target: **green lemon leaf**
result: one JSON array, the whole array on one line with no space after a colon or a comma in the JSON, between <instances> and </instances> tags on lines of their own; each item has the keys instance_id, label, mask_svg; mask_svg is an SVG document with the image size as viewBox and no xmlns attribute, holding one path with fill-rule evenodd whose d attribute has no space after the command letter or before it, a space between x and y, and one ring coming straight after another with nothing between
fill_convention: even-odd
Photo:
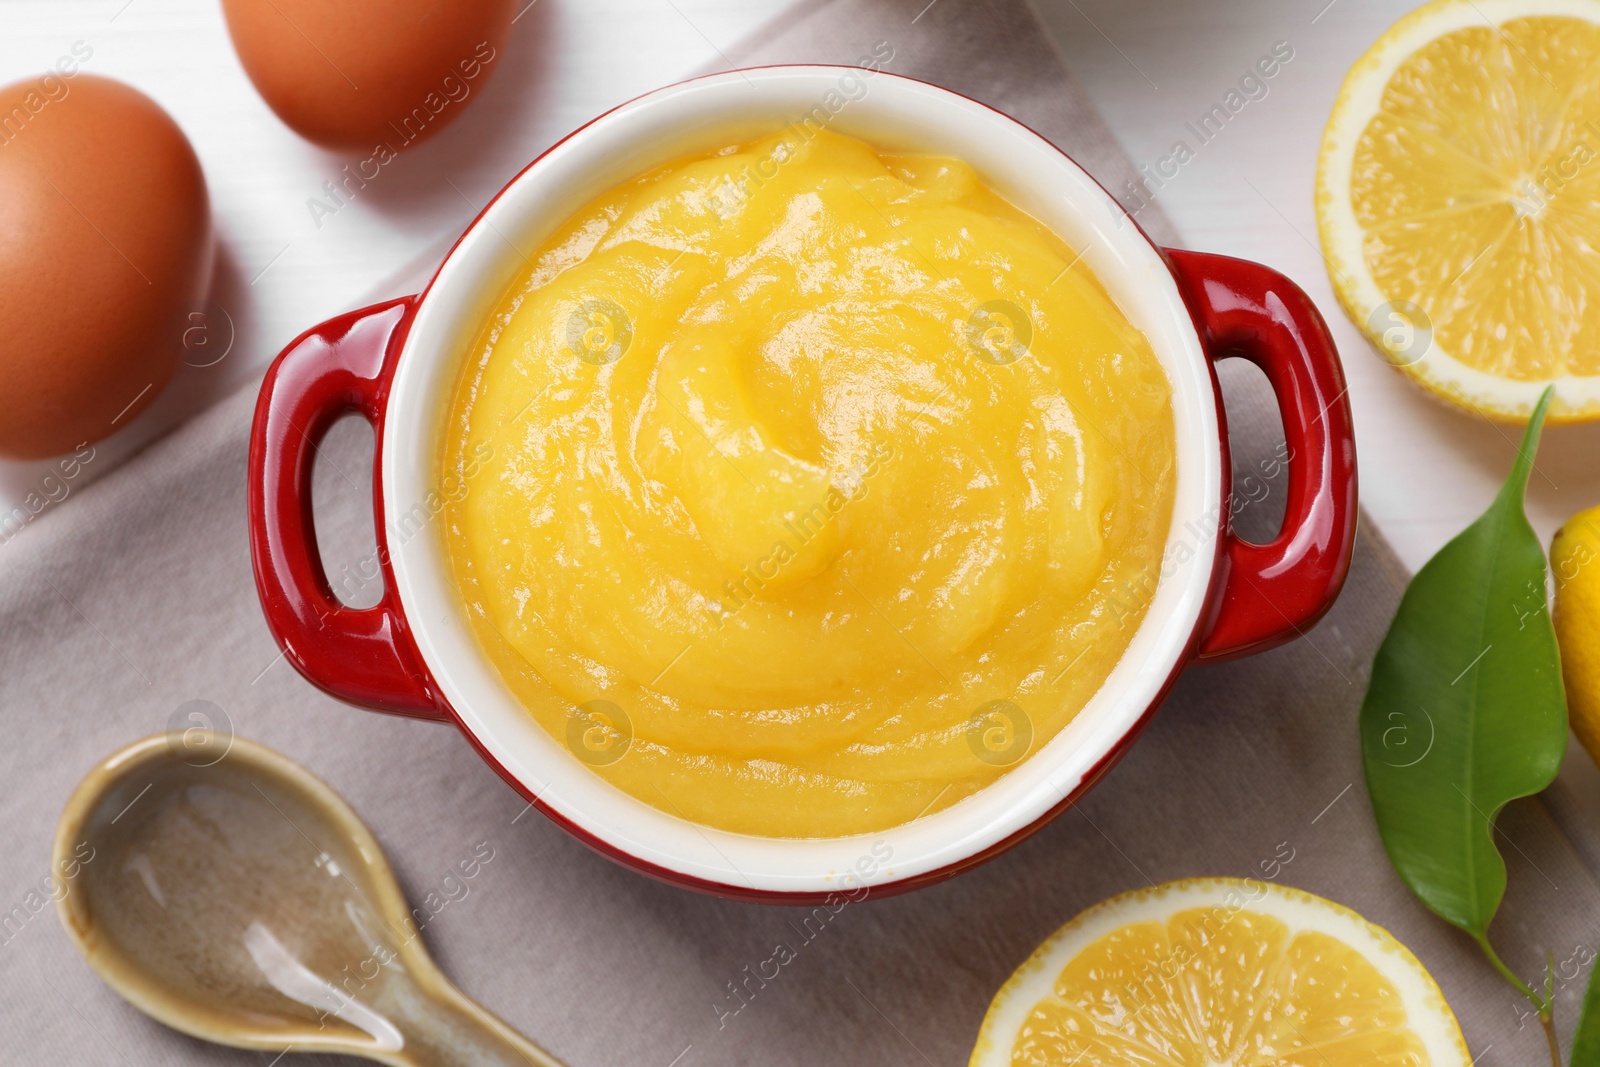
<instances>
[{"instance_id":1,"label":"green lemon leaf","mask_svg":"<svg viewBox=\"0 0 1600 1067\"><path fill-rule=\"evenodd\" d=\"M1574 1038L1569 1062L1571 1067L1600 1067L1600 965L1591 968L1590 978Z\"/></svg>"},{"instance_id":2,"label":"green lemon leaf","mask_svg":"<svg viewBox=\"0 0 1600 1067\"><path fill-rule=\"evenodd\" d=\"M1514 469L1489 510L1436 554L1412 579L1375 661L1359 718L1365 774L1383 843L1394 867L1415 895L1432 911L1476 938L1502 973L1515 982L1488 946L1487 933L1506 888L1506 867L1493 839L1495 817L1510 800L1538 793L1554 779L1567 745L1567 715L1555 635L1546 606L1546 561L1542 546L1525 515L1522 503L1550 394L1548 390L1530 419Z\"/></svg>"}]
</instances>

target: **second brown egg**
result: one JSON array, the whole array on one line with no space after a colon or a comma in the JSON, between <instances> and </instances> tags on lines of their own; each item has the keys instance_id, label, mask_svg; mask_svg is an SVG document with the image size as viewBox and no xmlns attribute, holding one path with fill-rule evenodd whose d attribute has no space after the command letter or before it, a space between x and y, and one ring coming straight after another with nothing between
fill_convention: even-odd
<instances>
[{"instance_id":1,"label":"second brown egg","mask_svg":"<svg viewBox=\"0 0 1600 1067\"><path fill-rule=\"evenodd\" d=\"M312 142L331 148L399 151L429 137L459 116L500 64L515 8L506 0L222 0L228 28L241 63L264 100L285 123Z\"/></svg>"}]
</instances>

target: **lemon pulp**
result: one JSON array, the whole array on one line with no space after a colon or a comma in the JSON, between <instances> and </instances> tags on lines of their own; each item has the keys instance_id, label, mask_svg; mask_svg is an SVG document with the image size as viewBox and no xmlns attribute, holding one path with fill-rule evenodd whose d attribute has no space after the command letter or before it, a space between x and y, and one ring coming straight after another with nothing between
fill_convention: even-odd
<instances>
[{"instance_id":1,"label":"lemon pulp","mask_svg":"<svg viewBox=\"0 0 1600 1067\"><path fill-rule=\"evenodd\" d=\"M1299 891L1248 880L1193 879L1112 898L1062 928L1023 965L994 999L971 1061L974 1067L1307 1067L1465 1067L1469 1060L1457 1023L1430 976L1390 935L1336 904Z\"/></svg>"},{"instance_id":2,"label":"lemon pulp","mask_svg":"<svg viewBox=\"0 0 1600 1067\"><path fill-rule=\"evenodd\" d=\"M1538 5L1435 0L1398 22L1349 73L1325 134L1318 176L1318 219L1336 293L1354 320L1394 362L1442 398L1499 418L1525 420L1546 383L1557 385L1551 416L1557 423L1600 416L1600 257L1600 3L1565 4L1563 13L1540 14Z\"/></svg>"},{"instance_id":3,"label":"lemon pulp","mask_svg":"<svg viewBox=\"0 0 1600 1067\"><path fill-rule=\"evenodd\" d=\"M1382 106L1359 141L1352 184L1367 262L1383 291L1427 310L1438 343L1467 365L1502 376L1541 380L1565 374L1600 375L1600 347L1591 342L1600 328L1600 72L1600 27L1574 18L1538 17L1458 30L1430 42L1402 64L1385 91ZM1432 250L1426 258L1415 255L1418 246Z\"/></svg>"},{"instance_id":4,"label":"lemon pulp","mask_svg":"<svg viewBox=\"0 0 1600 1067\"><path fill-rule=\"evenodd\" d=\"M642 801L713 827L774 836L833 836L894 826L980 789L1059 731L1094 693L1123 652L1155 588L1171 512L1175 468L1170 386L1151 349L1067 245L994 194L959 160L880 154L864 142L802 126L656 169L597 197L538 248L487 324L458 383L445 440L446 544L456 580L484 650L533 716L599 774Z\"/></svg>"},{"instance_id":5,"label":"lemon pulp","mask_svg":"<svg viewBox=\"0 0 1600 1067\"><path fill-rule=\"evenodd\" d=\"M1191 909L1162 922L1136 923L1105 937L1067 965L1056 981L1056 998L1035 1006L1010 1060L1019 1065L1081 1064L1087 1067L1134 1062L1153 1053L1174 1064L1282 1065L1291 1050L1325 1063L1318 1051L1337 1043L1343 1062L1412 1067L1426 1062L1419 1038L1404 1027L1406 1016L1394 987L1357 953L1321 932L1291 934L1280 919L1244 912L1217 919L1211 909ZM1171 987L1168 972L1181 972Z\"/></svg>"}]
</instances>

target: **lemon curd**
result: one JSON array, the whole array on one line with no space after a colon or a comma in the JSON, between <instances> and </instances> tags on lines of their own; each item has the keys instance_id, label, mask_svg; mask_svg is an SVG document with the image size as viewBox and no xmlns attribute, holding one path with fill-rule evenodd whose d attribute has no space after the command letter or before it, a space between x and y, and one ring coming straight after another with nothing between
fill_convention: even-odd
<instances>
[{"instance_id":1,"label":"lemon curd","mask_svg":"<svg viewBox=\"0 0 1600 1067\"><path fill-rule=\"evenodd\" d=\"M1097 690L1126 648L1156 586L1172 509L1175 464L1170 385L1154 354L1069 246L989 189L958 159L885 154L860 141L811 127L791 127L765 139L659 167L592 200L537 249L476 340L449 406L441 475L466 486L445 502L445 542L452 572L483 650L533 717L594 771L648 805L711 826L765 836L814 837L880 830L951 805L995 780L1062 729Z\"/></svg>"}]
</instances>

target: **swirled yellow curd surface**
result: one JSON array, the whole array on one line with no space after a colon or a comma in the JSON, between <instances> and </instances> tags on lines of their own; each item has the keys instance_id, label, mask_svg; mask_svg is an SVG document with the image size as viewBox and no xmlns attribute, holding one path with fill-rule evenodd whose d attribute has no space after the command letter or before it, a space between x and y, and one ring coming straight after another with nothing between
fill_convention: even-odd
<instances>
[{"instance_id":1,"label":"swirled yellow curd surface","mask_svg":"<svg viewBox=\"0 0 1600 1067\"><path fill-rule=\"evenodd\" d=\"M536 720L598 774L645 803L701 824L764 836L815 837L881 830L948 806L989 784L1057 733L1091 698L1125 650L1156 586L1172 507L1175 465L1169 382L1148 345L1066 244L985 187L968 164L955 159L883 154L863 142L807 126L655 169L592 200L539 248L484 328L450 404L441 476L464 488L445 502L447 556L485 653Z\"/></svg>"}]
</instances>

